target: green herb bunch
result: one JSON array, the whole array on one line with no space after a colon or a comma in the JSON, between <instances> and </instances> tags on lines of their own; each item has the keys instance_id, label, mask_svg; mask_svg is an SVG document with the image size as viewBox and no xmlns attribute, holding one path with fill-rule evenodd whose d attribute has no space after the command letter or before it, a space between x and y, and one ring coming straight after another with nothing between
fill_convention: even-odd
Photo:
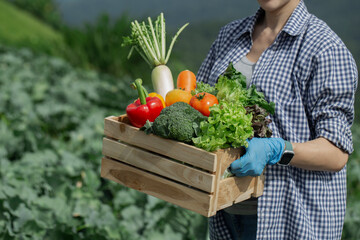
<instances>
[{"instance_id":1,"label":"green herb bunch","mask_svg":"<svg viewBox=\"0 0 360 240\"><path fill-rule=\"evenodd\" d=\"M271 120L267 117L275 112L275 103L267 101L262 93L256 90L255 84L247 88L245 76L236 70L231 62L224 73L219 77L218 81L214 86L204 83L198 84L199 89L196 91L205 91L216 95L219 101L219 105L216 105L210 108L210 116L207 121L201 123L197 138L192 138L195 146L211 151L221 148L248 146L247 139L254 137L270 137L272 133L268 126Z\"/></svg>"}]
</instances>

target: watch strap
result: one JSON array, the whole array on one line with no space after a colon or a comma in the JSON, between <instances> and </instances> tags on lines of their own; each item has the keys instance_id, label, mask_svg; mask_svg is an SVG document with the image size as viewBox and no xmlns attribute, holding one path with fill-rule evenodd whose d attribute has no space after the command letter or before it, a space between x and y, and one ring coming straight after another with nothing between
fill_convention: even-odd
<instances>
[{"instance_id":1,"label":"watch strap","mask_svg":"<svg viewBox=\"0 0 360 240\"><path fill-rule=\"evenodd\" d=\"M289 151L293 151L293 148L291 142L285 140L285 151L288 150Z\"/></svg>"},{"instance_id":2,"label":"watch strap","mask_svg":"<svg viewBox=\"0 0 360 240\"><path fill-rule=\"evenodd\" d=\"M293 147L292 146L291 142L287 141L285 141L285 148L282 156L279 162L278 163L279 165L283 165L285 166L289 165L289 164L292 159L294 155Z\"/></svg>"}]
</instances>

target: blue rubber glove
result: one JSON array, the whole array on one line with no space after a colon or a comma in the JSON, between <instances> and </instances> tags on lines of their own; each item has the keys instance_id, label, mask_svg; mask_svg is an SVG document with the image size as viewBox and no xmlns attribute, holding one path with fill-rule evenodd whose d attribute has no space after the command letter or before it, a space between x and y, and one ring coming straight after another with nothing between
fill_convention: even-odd
<instances>
[{"instance_id":1,"label":"blue rubber glove","mask_svg":"<svg viewBox=\"0 0 360 240\"><path fill-rule=\"evenodd\" d=\"M285 145L285 141L281 138L254 138L248 141L249 144L245 154L241 158L234 161L230 166L230 171L238 177L243 176L259 176L263 171L266 165L273 165L280 161L282 155L284 151Z\"/></svg>"}]
</instances>

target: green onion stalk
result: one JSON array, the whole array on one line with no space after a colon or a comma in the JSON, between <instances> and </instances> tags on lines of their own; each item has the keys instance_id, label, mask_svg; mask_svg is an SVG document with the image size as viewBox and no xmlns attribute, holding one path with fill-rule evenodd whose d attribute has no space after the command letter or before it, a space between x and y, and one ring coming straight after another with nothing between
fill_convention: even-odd
<instances>
[{"instance_id":1,"label":"green onion stalk","mask_svg":"<svg viewBox=\"0 0 360 240\"><path fill-rule=\"evenodd\" d=\"M180 33L184 30L188 23L182 26L173 37L171 42L167 51L166 50L166 32L164 14L161 12L154 23L149 16L147 23L143 22L140 23L136 20L131 23L131 35L124 38L122 46L131 46L131 48L128 57L129 59L135 49L152 69L151 77L154 91L161 95L165 99L167 92L174 89L174 81L170 70L166 65L170 57L174 44Z\"/></svg>"}]
</instances>

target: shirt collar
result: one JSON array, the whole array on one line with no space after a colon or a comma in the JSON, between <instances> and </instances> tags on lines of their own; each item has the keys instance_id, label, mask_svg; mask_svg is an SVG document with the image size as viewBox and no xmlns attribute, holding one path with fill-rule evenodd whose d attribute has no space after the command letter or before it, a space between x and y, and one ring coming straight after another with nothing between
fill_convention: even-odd
<instances>
[{"instance_id":1,"label":"shirt collar","mask_svg":"<svg viewBox=\"0 0 360 240\"><path fill-rule=\"evenodd\" d=\"M290 35L295 36L299 35L302 31L310 15L307 9L303 0L300 1L300 2L293 12L282 30L282 31L287 33ZM251 35L257 20L263 13L264 15L264 10L260 7L257 12L252 16L249 19L245 27L241 29L235 37L238 39L239 37L245 33L250 33L250 36Z\"/></svg>"},{"instance_id":2,"label":"shirt collar","mask_svg":"<svg viewBox=\"0 0 360 240\"><path fill-rule=\"evenodd\" d=\"M292 36L296 36L301 34L310 16L310 15L307 9L303 0L300 1L300 2L289 18L282 31Z\"/></svg>"},{"instance_id":3,"label":"shirt collar","mask_svg":"<svg viewBox=\"0 0 360 240\"><path fill-rule=\"evenodd\" d=\"M236 39L241 38L239 37L245 33L250 33L250 36L254 28L255 24L257 20L264 12L265 11L261 8L259 8L257 12L252 16L250 16L245 26L241 29L240 30L235 36Z\"/></svg>"}]
</instances>

